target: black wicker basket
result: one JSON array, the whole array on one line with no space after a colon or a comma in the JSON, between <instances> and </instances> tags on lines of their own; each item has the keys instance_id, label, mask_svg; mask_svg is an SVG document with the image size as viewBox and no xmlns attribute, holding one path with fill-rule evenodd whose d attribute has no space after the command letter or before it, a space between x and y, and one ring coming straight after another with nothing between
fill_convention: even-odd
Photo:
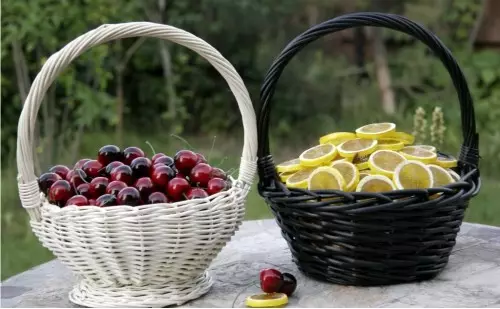
<instances>
[{"instance_id":1,"label":"black wicker basket","mask_svg":"<svg viewBox=\"0 0 500 309\"><path fill-rule=\"evenodd\" d=\"M259 194L266 199L273 212L291 251L294 261L303 273L317 279L339 284L368 286L392 284L426 280L434 277L446 266L460 228L469 199L477 194L480 187L478 142L472 98L462 72L452 54L435 35L409 19L398 15L378 13L352 13L328 20L309 29L290 42L273 62L265 78L260 95L261 105L258 116L259 158ZM346 29L361 26L383 27L403 32L413 36L427 45L446 67L457 91L460 104L464 142L459 153L456 171L461 177L460 181L444 187L421 190L403 190L381 193L344 192L333 190L312 191L301 189L288 189L279 180L269 148L268 129L272 98L279 78L287 63L306 45L325 35ZM438 198L429 198L436 193L442 193Z\"/></svg>"}]
</instances>

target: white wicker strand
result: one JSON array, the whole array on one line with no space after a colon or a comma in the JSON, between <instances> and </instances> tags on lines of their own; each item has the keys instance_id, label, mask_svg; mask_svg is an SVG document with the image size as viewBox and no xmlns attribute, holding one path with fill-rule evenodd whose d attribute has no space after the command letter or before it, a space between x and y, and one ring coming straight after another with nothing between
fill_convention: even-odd
<instances>
[{"instance_id":1,"label":"white wicker strand","mask_svg":"<svg viewBox=\"0 0 500 309\"><path fill-rule=\"evenodd\" d=\"M205 294L210 288L212 281L205 270L238 228L244 216L244 204L256 171L256 125L255 114L247 91L240 77L231 64L212 47L202 40L182 30L169 26L144 22L102 26L78 37L48 59L34 81L22 111L18 127L17 155L19 192L22 204L28 212L32 229L43 245L52 251L81 280L68 295L71 301L83 306L110 307L161 307L169 305L178 305ZM45 93L55 79L74 59L93 46L113 40L137 36L143 36L167 39L194 50L209 61L226 80L237 101L243 118L244 141L238 181L230 178L232 185L230 189L202 199L163 204L136 206L117 206L102 208L91 206L69 206L62 208L49 204L44 195L40 193L33 166L33 140L36 117Z\"/></svg>"}]
</instances>

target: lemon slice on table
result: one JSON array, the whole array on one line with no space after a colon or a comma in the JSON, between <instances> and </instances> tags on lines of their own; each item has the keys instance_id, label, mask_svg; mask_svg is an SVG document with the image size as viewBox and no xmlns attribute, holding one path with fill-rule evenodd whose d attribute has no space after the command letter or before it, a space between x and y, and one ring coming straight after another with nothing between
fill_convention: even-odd
<instances>
[{"instance_id":1,"label":"lemon slice on table","mask_svg":"<svg viewBox=\"0 0 500 309\"><path fill-rule=\"evenodd\" d=\"M357 139L346 141L341 144L337 146L337 150L342 157L349 158L354 158L356 155L360 157L366 156L370 154L376 150L377 140L357 138Z\"/></svg>"},{"instance_id":2,"label":"lemon slice on table","mask_svg":"<svg viewBox=\"0 0 500 309\"><path fill-rule=\"evenodd\" d=\"M405 146L406 145L410 145L414 143L415 137L412 135L404 132L400 132L396 131L390 133L383 137L386 138L391 138L399 140L403 142Z\"/></svg>"},{"instance_id":3,"label":"lemon slice on table","mask_svg":"<svg viewBox=\"0 0 500 309\"><path fill-rule=\"evenodd\" d=\"M434 181L434 187L441 187L455 182L454 178L450 175L446 169L437 165L430 164L428 166L432 173Z\"/></svg>"},{"instance_id":4,"label":"lemon slice on table","mask_svg":"<svg viewBox=\"0 0 500 309\"><path fill-rule=\"evenodd\" d=\"M352 163L354 163L356 167L359 171L369 169L369 165L368 162L369 156L357 156L357 155L353 158Z\"/></svg>"},{"instance_id":5,"label":"lemon slice on table","mask_svg":"<svg viewBox=\"0 0 500 309\"><path fill-rule=\"evenodd\" d=\"M314 170L314 168L306 168L296 172L290 176L286 179L286 186L290 188L294 188L307 189L308 181L308 179L311 174Z\"/></svg>"},{"instance_id":6,"label":"lemon slice on table","mask_svg":"<svg viewBox=\"0 0 500 309\"><path fill-rule=\"evenodd\" d=\"M336 147L331 144L325 144L321 145L317 145L305 151L299 156L300 164L306 167L313 167L318 166L331 161L336 157L337 151Z\"/></svg>"},{"instance_id":7,"label":"lemon slice on table","mask_svg":"<svg viewBox=\"0 0 500 309\"><path fill-rule=\"evenodd\" d=\"M292 175L297 172L281 172L283 173L279 173L279 177L282 182L285 183L286 183L287 179L292 176Z\"/></svg>"},{"instance_id":8,"label":"lemon slice on table","mask_svg":"<svg viewBox=\"0 0 500 309\"><path fill-rule=\"evenodd\" d=\"M309 190L344 190L346 185L345 181L341 173L336 169L332 167L323 166L316 169L311 173L307 181L307 186Z\"/></svg>"},{"instance_id":9,"label":"lemon slice on table","mask_svg":"<svg viewBox=\"0 0 500 309\"><path fill-rule=\"evenodd\" d=\"M447 171L450 175L455 181L456 182L460 180L461 178L461 176L457 173L451 169L447 169Z\"/></svg>"},{"instance_id":10,"label":"lemon slice on table","mask_svg":"<svg viewBox=\"0 0 500 309\"><path fill-rule=\"evenodd\" d=\"M394 175L394 182L397 189L422 189L431 188L434 186L434 182L432 173L428 166L419 161L409 160L401 163L397 166Z\"/></svg>"},{"instance_id":11,"label":"lemon slice on table","mask_svg":"<svg viewBox=\"0 0 500 309\"><path fill-rule=\"evenodd\" d=\"M356 187L359 181L359 172L355 165L353 163L345 161L334 161L331 166L332 167L339 171L340 173L343 177L346 184L345 187L345 191L353 191Z\"/></svg>"},{"instance_id":12,"label":"lemon slice on table","mask_svg":"<svg viewBox=\"0 0 500 309\"><path fill-rule=\"evenodd\" d=\"M393 132L395 132L396 126L394 123L389 123L387 122L383 123L374 123L363 126L355 130L357 137L361 138L370 139L378 139L384 137Z\"/></svg>"},{"instance_id":13,"label":"lemon slice on table","mask_svg":"<svg viewBox=\"0 0 500 309\"><path fill-rule=\"evenodd\" d=\"M370 171L371 170L362 170L364 171L360 171L359 174L359 179L360 181L364 178L368 176L372 175Z\"/></svg>"},{"instance_id":14,"label":"lemon slice on table","mask_svg":"<svg viewBox=\"0 0 500 309\"><path fill-rule=\"evenodd\" d=\"M439 157L437 157L437 160L435 164L444 168L450 168L457 167L458 162L457 161L455 158Z\"/></svg>"},{"instance_id":15,"label":"lemon slice on table","mask_svg":"<svg viewBox=\"0 0 500 309\"><path fill-rule=\"evenodd\" d=\"M415 145L413 146L421 148L427 150L428 150L432 152L437 152L436 147L429 145Z\"/></svg>"},{"instance_id":16,"label":"lemon slice on table","mask_svg":"<svg viewBox=\"0 0 500 309\"><path fill-rule=\"evenodd\" d=\"M356 189L357 192L371 192L375 193L382 192L387 192L392 191L396 189L391 179L385 176L381 175L369 175L361 179Z\"/></svg>"},{"instance_id":17,"label":"lemon slice on table","mask_svg":"<svg viewBox=\"0 0 500 309\"><path fill-rule=\"evenodd\" d=\"M378 140L378 142L377 149L382 150L391 150L396 151L401 150L405 146L403 142L400 140L392 138L382 138Z\"/></svg>"},{"instance_id":18,"label":"lemon slice on table","mask_svg":"<svg viewBox=\"0 0 500 309\"><path fill-rule=\"evenodd\" d=\"M281 163L276 166L276 169L278 173L287 172L294 172L299 170L303 168L302 167L300 164L300 160L298 158L294 158L296 159L289 160Z\"/></svg>"},{"instance_id":19,"label":"lemon slice on table","mask_svg":"<svg viewBox=\"0 0 500 309\"><path fill-rule=\"evenodd\" d=\"M349 132L334 132L320 137L319 142L321 144L325 144L329 143L334 145L336 146L340 144L345 141L350 140L357 138L355 133Z\"/></svg>"},{"instance_id":20,"label":"lemon slice on table","mask_svg":"<svg viewBox=\"0 0 500 309\"><path fill-rule=\"evenodd\" d=\"M286 294L282 293L269 293L265 294L252 295L247 297L245 302L248 307L262 308L275 307L282 307L288 303L288 298Z\"/></svg>"},{"instance_id":21,"label":"lemon slice on table","mask_svg":"<svg viewBox=\"0 0 500 309\"><path fill-rule=\"evenodd\" d=\"M419 161L423 163L429 164L434 163L436 162L437 156L435 152L421 148L418 146L407 146L400 150L400 152L403 156L409 160L414 160Z\"/></svg>"},{"instance_id":22,"label":"lemon slice on table","mask_svg":"<svg viewBox=\"0 0 500 309\"><path fill-rule=\"evenodd\" d=\"M397 166L401 163L406 161L405 157L397 152L390 150L376 150L370 157L368 163L371 170L373 174L378 174L386 176L392 178L395 170Z\"/></svg>"}]
</instances>

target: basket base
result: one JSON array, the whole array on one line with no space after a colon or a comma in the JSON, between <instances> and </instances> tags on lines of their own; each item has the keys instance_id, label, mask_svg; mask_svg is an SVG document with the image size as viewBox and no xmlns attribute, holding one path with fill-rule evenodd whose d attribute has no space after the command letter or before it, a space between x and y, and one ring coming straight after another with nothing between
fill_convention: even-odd
<instances>
[{"instance_id":1,"label":"basket base","mask_svg":"<svg viewBox=\"0 0 500 309\"><path fill-rule=\"evenodd\" d=\"M164 307L174 305L180 305L200 297L209 291L213 283L212 279L207 272L206 272L195 280L188 283L178 284L174 287L173 284L152 286L110 286L104 287L95 285L95 283L84 279L77 284L69 294L69 300L73 303L81 306L90 307L105 307L109 308L114 307Z\"/></svg>"}]
</instances>

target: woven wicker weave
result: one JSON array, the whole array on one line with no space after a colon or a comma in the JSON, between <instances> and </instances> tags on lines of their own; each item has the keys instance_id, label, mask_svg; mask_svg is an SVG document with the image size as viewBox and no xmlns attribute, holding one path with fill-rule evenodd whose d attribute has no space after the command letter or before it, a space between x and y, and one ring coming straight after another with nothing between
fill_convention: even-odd
<instances>
[{"instance_id":1,"label":"woven wicker weave","mask_svg":"<svg viewBox=\"0 0 500 309\"><path fill-rule=\"evenodd\" d=\"M436 275L446 266L470 198L478 193L480 187L478 143L473 105L466 81L458 65L450 52L434 34L404 17L390 14L374 13L355 13L338 17L314 26L298 36L288 44L275 60L268 71L261 90L261 105L258 117L259 158L258 167L260 180L259 191L271 208L300 270L315 278L335 283L350 285L379 285L426 280ZM444 187L421 190L404 190L382 193L345 192L330 190L314 191L286 188L278 178L270 151L268 134L272 99L279 77L290 60L306 45L325 35L346 29L361 26L384 27L409 34L426 44L442 62L448 71L458 94L461 111L464 142L459 155L459 166L457 171L462 178L458 182Z\"/></svg>"},{"instance_id":2,"label":"woven wicker weave","mask_svg":"<svg viewBox=\"0 0 500 309\"><path fill-rule=\"evenodd\" d=\"M84 306L107 307L160 307L170 305L178 305L202 295L208 291L212 282L206 270L211 262L237 229L244 216L244 203L255 174L257 145L255 115L248 92L242 80L231 64L214 48L199 38L187 32L170 26L144 22L104 25L77 38L49 58L34 81L21 113L18 129L17 156L19 189L22 204L29 214L32 229L44 246L50 250L81 279L69 295L70 301ZM34 170L34 132L37 113L47 90L57 76L73 60L91 47L113 40L140 36L151 37L169 40L189 48L208 60L226 80L238 103L243 120L244 142L238 180L232 179L232 188L204 199L184 201L173 204L159 204L139 206L117 206L102 208L91 206L78 207L72 206L62 208L49 204L39 190Z\"/></svg>"}]
</instances>

